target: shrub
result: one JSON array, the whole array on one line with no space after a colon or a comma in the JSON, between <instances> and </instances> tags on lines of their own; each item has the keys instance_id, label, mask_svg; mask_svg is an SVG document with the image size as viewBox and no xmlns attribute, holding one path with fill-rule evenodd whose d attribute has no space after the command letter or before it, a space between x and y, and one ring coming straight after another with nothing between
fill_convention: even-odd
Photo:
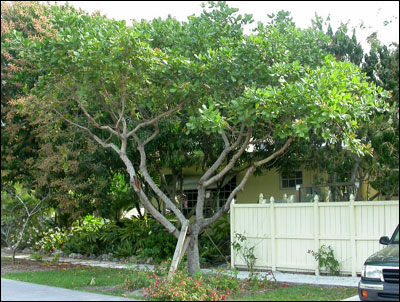
<instances>
[{"instance_id":1,"label":"shrub","mask_svg":"<svg viewBox=\"0 0 400 302\"><path fill-rule=\"evenodd\" d=\"M31 259L39 261L42 260L43 256L42 254L38 253L32 253L34 254L30 254L29 258L30 256Z\"/></svg>"},{"instance_id":2,"label":"shrub","mask_svg":"<svg viewBox=\"0 0 400 302\"><path fill-rule=\"evenodd\" d=\"M68 254L73 253L88 255L92 254L96 255L112 253L114 257L121 258L129 257L135 255L138 259L145 260L151 257L155 263L159 263L165 259L172 258L176 244L176 238L170 234L153 218L146 216L138 218L135 217L122 219L118 222L111 222L101 218L88 215L80 220L74 221L71 227L68 231L63 231L57 227L52 227L41 233L40 238L36 243L34 249L49 252L59 249Z\"/></svg>"},{"instance_id":3,"label":"shrub","mask_svg":"<svg viewBox=\"0 0 400 302\"><path fill-rule=\"evenodd\" d=\"M126 240L122 241L120 241L115 247L112 252L113 256L119 258L123 258L135 255L136 251L134 244Z\"/></svg>"},{"instance_id":4,"label":"shrub","mask_svg":"<svg viewBox=\"0 0 400 302\"><path fill-rule=\"evenodd\" d=\"M328 246L322 245L318 251L316 252L312 250L309 250L308 253L311 253L315 259L318 263L319 268L321 269L325 268L328 272L334 275L338 275L340 271L340 264L336 258L335 257L334 252L331 246Z\"/></svg>"},{"instance_id":5,"label":"shrub","mask_svg":"<svg viewBox=\"0 0 400 302\"><path fill-rule=\"evenodd\" d=\"M148 287L152 285L154 281L155 274L149 271L145 270L132 269L131 271L130 269L130 275L128 275L123 284L123 287L128 290L133 290L140 289Z\"/></svg>"},{"instance_id":6,"label":"shrub","mask_svg":"<svg viewBox=\"0 0 400 302\"><path fill-rule=\"evenodd\" d=\"M255 273L246 280L246 286L248 290L253 291L257 291L261 289L275 288L279 287L279 286L272 272L268 273L262 277L261 278L259 273ZM268 275L272 275L275 282L268 280Z\"/></svg>"},{"instance_id":7,"label":"shrub","mask_svg":"<svg viewBox=\"0 0 400 302\"><path fill-rule=\"evenodd\" d=\"M78 253L88 255L93 254L98 255L102 251L101 246L100 237L101 229L105 223L104 219L87 215L81 223L79 220L74 222L70 231L68 235L67 239L62 248L62 250L68 254L71 253Z\"/></svg>"},{"instance_id":8,"label":"shrub","mask_svg":"<svg viewBox=\"0 0 400 302\"><path fill-rule=\"evenodd\" d=\"M236 275L233 277L226 274L224 274L223 270L219 269L216 274L210 274L204 275L204 279L206 282L208 284L214 288L220 291L229 290L230 294L239 294L241 289L240 286L240 282Z\"/></svg>"},{"instance_id":9,"label":"shrub","mask_svg":"<svg viewBox=\"0 0 400 302\"><path fill-rule=\"evenodd\" d=\"M254 268L256 261L257 257L256 259L254 252L255 246L250 246L249 248L246 236L236 232L235 236L237 240L237 241L232 242L232 246L235 251L239 254L242 259L246 264L248 268L250 276L251 279L254 273Z\"/></svg>"},{"instance_id":10,"label":"shrub","mask_svg":"<svg viewBox=\"0 0 400 302\"><path fill-rule=\"evenodd\" d=\"M160 278L156 276L154 285L150 286L145 289L151 299L162 301L215 301L226 300L229 294L229 290L219 290L204 281L202 275L198 275L194 277L189 277L185 271L178 271L169 280L167 276Z\"/></svg>"},{"instance_id":11,"label":"shrub","mask_svg":"<svg viewBox=\"0 0 400 302\"><path fill-rule=\"evenodd\" d=\"M63 246L67 240L67 233L60 228L58 227L50 227L50 228L46 230L41 232L40 239L34 244L33 249L37 251L51 252L55 250L60 250Z\"/></svg>"}]
</instances>

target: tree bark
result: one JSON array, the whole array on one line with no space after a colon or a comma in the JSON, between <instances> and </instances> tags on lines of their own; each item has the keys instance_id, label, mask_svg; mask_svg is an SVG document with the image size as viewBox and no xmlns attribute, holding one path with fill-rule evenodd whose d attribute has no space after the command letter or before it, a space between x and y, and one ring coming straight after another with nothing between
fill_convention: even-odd
<instances>
[{"instance_id":1,"label":"tree bark","mask_svg":"<svg viewBox=\"0 0 400 302\"><path fill-rule=\"evenodd\" d=\"M13 249L12 250L12 265L15 265L15 258L16 252L16 248L15 248Z\"/></svg>"},{"instance_id":2,"label":"tree bark","mask_svg":"<svg viewBox=\"0 0 400 302\"><path fill-rule=\"evenodd\" d=\"M187 249L187 267L189 275L193 275L194 274L198 271L200 270L199 256L198 239L198 233L194 233L190 235L191 239L189 245Z\"/></svg>"}]
</instances>

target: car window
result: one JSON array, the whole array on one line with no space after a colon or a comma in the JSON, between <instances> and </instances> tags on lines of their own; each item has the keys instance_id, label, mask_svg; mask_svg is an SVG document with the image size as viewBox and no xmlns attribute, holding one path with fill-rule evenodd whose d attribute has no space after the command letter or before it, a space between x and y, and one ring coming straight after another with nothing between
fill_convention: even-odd
<instances>
[{"instance_id":1,"label":"car window","mask_svg":"<svg viewBox=\"0 0 400 302\"><path fill-rule=\"evenodd\" d=\"M399 244L399 227L398 229L397 227L396 232L393 236L392 243L395 244Z\"/></svg>"}]
</instances>

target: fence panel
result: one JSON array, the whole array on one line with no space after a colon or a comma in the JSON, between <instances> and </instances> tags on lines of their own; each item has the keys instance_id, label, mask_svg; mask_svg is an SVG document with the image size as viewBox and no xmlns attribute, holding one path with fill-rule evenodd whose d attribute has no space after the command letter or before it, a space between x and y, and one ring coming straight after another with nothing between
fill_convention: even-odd
<instances>
[{"instance_id":1,"label":"fence panel","mask_svg":"<svg viewBox=\"0 0 400 302\"><path fill-rule=\"evenodd\" d=\"M354 197L348 202L319 202L318 199L310 203L281 203L277 204L272 200L266 204L231 204L231 239L235 240L235 234L239 233L248 237L248 246L255 245L256 269L268 269L286 271L311 272L319 273L316 261L308 251L312 250L316 251L323 245L329 245L333 248L336 257L341 264L341 273L354 275L361 272L362 265L366 258L384 247L377 242L382 235L390 236L399 222L399 201L354 201ZM231 249L232 254L231 261L232 267L245 268L245 261Z\"/></svg>"}]
</instances>

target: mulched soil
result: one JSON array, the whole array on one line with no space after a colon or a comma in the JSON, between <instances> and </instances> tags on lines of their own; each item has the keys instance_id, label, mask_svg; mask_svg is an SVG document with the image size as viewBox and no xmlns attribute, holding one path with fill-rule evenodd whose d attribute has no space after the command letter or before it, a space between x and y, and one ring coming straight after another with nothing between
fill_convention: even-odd
<instances>
[{"instance_id":1,"label":"mulched soil","mask_svg":"<svg viewBox=\"0 0 400 302\"><path fill-rule=\"evenodd\" d=\"M60 263L51 263L44 261L39 261L24 259L16 259L15 262L17 262L13 265L10 258L5 258L1 257L1 276L7 273L22 272L40 271L53 270L63 270L73 268L83 267L83 265L77 264L72 264L64 262Z\"/></svg>"}]
</instances>

